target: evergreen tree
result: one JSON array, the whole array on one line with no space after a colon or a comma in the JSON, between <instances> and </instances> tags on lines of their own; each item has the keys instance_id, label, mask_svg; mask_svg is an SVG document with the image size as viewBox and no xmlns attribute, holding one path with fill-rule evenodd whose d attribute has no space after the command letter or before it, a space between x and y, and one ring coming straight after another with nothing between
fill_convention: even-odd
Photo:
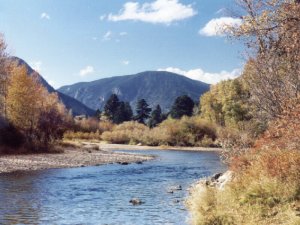
<instances>
[{"instance_id":1,"label":"evergreen tree","mask_svg":"<svg viewBox=\"0 0 300 225\"><path fill-rule=\"evenodd\" d=\"M149 120L148 124L150 128L152 128L156 126L160 123L162 122L162 111L160 105L157 105L155 109L156 110L153 110L151 114L151 118Z\"/></svg>"},{"instance_id":2,"label":"evergreen tree","mask_svg":"<svg viewBox=\"0 0 300 225\"><path fill-rule=\"evenodd\" d=\"M132 120L133 116L133 112L131 107L129 103L130 102L125 102L124 110L125 116L125 121L129 121Z\"/></svg>"},{"instance_id":3,"label":"evergreen tree","mask_svg":"<svg viewBox=\"0 0 300 225\"><path fill-rule=\"evenodd\" d=\"M118 124L122 123L126 121L130 121L132 118L132 111L131 107L128 102L126 102L120 101L119 106L115 114L114 115L114 123Z\"/></svg>"},{"instance_id":4,"label":"evergreen tree","mask_svg":"<svg viewBox=\"0 0 300 225\"><path fill-rule=\"evenodd\" d=\"M100 119L102 112L100 109L97 109L95 113L95 117L98 119Z\"/></svg>"},{"instance_id":5,"label":"evergreen tree","mask_svg":"<svg viewBox=\"0 0 300 225\"><path fill-rule=\"evenodd\" d=\"M173 105L170 113L172 118L176 119L180 119L181 117L185 115L188 116L192 116L193 112L193 109L195 104L193 100L188 96L186 95L181 96L177 97Z\"/></svg>"},{"instance_id":6,"label":"evergreen tree","mask_svg":"<svg viewBox=\"0 0 300 225\"><path fill-rule=\"evenodd\" d=\"M135 120L139 122L140 123L141 123L145 124L145 120L147 120L150 116L151 109L147 103L145 99L142 99L137 102L136 113Z\"/></svg>"},{"instance_id":7,"label":"evergreen tree","mask_svg":"<svg viewBox=\"0 0 300 225\"><path fill-rule=\"evenodd\" d=\"M104 114L108 119L114 123L116 123L116 119L115 116L118 110L119 110L120 102L118 96L116 94L112 94L108 100L107 101L104 107Z\"/></svg>"},{"instance_id":8,"label":"evergreen tree","mask_svg":"<svg viewBox=\"0 0 300 225\"><path fill-rule=\"evenodd\" d=\"M116 124L118 124L122 123L126 121L130 121L132 119L133 115L133 113L130 104L127 102L120 101L117 95L116 94L112 94L108 100L104 108L104 115L111 121Z\"/></svg>"}]
</instances>

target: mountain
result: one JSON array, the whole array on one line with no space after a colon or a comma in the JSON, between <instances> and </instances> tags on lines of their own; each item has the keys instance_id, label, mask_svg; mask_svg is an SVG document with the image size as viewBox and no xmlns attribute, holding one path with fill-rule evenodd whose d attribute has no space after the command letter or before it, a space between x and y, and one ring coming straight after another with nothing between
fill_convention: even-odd
<instances>
[{"instance_id":1,"label":"mountain","mask_svg":"<svg viewBox=\"0 0 300 225\"><path fill-rule=\"evenodd\" d=\"M42 84L50 93L57 92L59 98L66 107L68 110L72 110L73 115L82 115L82 114L91 116L95 114L95 111L91 109L79 101L54 89L40 74L35 71L23 60L17 57L11 57L10 60L17 63L19 65L24 65L27 69L29 75L34 74L32 73L36 72L38 76L40 81Z\"/></svg>"},{"instance_id":2,"label":"mountain","mask_svg":"<svg viewBox=\"0 0 300 225\"><path fill-rule=\"evenodd\" d=\"M106 78L90 82L83 82L61 87L59 91L78 100L94 110L103 108L107 100L110 96L113 93L117 94L121 100L130 102L130 103L134 110L138 100L144 98L151 107L153 107L159 103L164 112L168 111L177 97L185 94L191 97L194 101L198 102L201 95L209 90L210 85L199 81L196 81L180 75L168 72L160 71L148 71L132 75L120 76L116 77Z\"/></svg>"}]
</instances>

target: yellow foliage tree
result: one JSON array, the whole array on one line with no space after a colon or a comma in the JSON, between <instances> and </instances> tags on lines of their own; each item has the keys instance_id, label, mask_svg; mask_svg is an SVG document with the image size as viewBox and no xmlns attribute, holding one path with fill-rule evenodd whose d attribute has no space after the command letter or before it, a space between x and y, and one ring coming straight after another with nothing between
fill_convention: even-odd
<instances>
[{"instance_id":1,"label":"yellow foliage tree","mask_svg":"<svg viewBox=\"0 0 300 225\"><path fill-rule=\"evenodd\" d=\"M11 73L7 95L7 117L12 124L24 134L27 144L31 147L48 147L48 143L58 138L63 124L65 112L66 112L65 108L59 101L56 93L49 94L47 90L42 85L36 75L29 76L27 70L24 66L13 68Z\"/></svg>"},{"instance_id":2,"label":"yellow foliage tree","mask_svg":"<svg viewBox=\"0 0 300 225\"><path fill-rule=\"evenodd\" d=\"M8 119L18 128L24 130L28 132L32 131L37 125L39 115L41 111L43 104L43 95L45 94L42 85L38 82L37 78L28 76L27 71L25 67L16 67L11 73L9 86L7 94L7 101Z\"/></svg>"}]
</instances>

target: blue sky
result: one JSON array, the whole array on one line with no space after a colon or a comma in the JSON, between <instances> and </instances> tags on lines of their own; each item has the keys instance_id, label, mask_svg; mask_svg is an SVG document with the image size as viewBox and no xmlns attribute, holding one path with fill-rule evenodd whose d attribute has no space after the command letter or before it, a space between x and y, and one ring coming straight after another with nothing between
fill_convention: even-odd
<instances>
[{"instance_id":1,"label":"blue sky","mask_svg":"<svg viewBox=\"0 0 300 225\"><path fill-rule=\"evenodd\" d=\"M220 80L237 76L243 65L243 61L241 57L242 47L237 43L233 43L226 38L218 27L226 21L230 24L238 24L240 20L231 18L225 9L233 9L234 0L148 0L139 1L127 0L0 0L0 30L4 35L11 54L22 58L38 71L55 87L82 81L89 81L111 76L131 74L147 70L166 70L180 73L191 78L211 83L215 83Z\"/></svg>"}]
</instances>

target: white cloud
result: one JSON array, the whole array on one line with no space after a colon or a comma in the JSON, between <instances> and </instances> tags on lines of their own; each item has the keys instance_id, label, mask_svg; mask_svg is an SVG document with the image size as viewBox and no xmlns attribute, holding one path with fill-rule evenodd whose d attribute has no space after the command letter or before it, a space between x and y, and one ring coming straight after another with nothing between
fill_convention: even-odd
<instances>
[{"instance_id":1,"label":"white cloud","mask_svg":"<svg viewBox=\"0 0 300 225\"><path fill-rule=\"evenodd\" d=\"M130 61L126 60L123 60L121 63L126 66L130 64Z\"/></svg>"},{"instance_id":2,"label":"white cloud","mask_svg":"<svg viewBox=\"0 0 300 225\"><path fill-rule=\"evenodd\" d=\"M129 33L125 32L120 32L119 35L121 36L125 36Z\"/></svg>"},{"instance_id":3,"label":"white cloud","mask_svg":"<svg viewBox=\"0 0 300 225\"><path fill-rule=\"evenodd\" d=\"M81 75L83 77L88 75L94 73L95 71L93 66L87 66L81 70L80 71L79 75L80 73L80 77Z\"/></svg>"},{"instance_id":4,"label":"white cloud","mask_svg":"<svg viewBox=\"0 0 300 225\"><path fill-rule=\"evenodd\" d=\"M34 70L39 73L41 73L42 67L42 62L40 61L33 61L35 62L31 62L30 65L32 68Z\"/></svg>"},{"instance_id":5,"label":"white cloud","mask_svg":"<svg viewBox=\"0 0 300 225\"><path fill-rule=\"evenodd\" d=\"M230 72L226 71L225 70L218 73L211 73L203 71L201 68L189 70L187 71L172 67L169 67L164 69L160 69L157 71L166 71L178 74L183 75L191 79L200 81L211 84L215 84L223 80L233 79L236 78L241 75L241 69L235 69Z\"/></svg>"},{"instance_id":6,"label":"white cloud","mask_svg":"<svg viewBox=\"0 0 300 225\"><path fill-rule=\"evenodd\" d=\"M112 39L112 32L111 31L107 31L103 36L102 40L104 41L108 41Z\"/></svg>"},{"instance_id":7,"label":"white cloud","mask_svg":"<svg viewBox=\"0 0 300 225\"><path fill-rule=\"evenodd\" d=\"M216 18L209 21L199 32L199 34L206 36L224 36L226 33L226 27L236 27L241 25L242 21L241 19L229 17L219 17L221 18Z\"/></svg>"},{"instance_id":8,"label":"white cloud","mask_svg":"<svg viewBox=\"0 0 300 225\"><path fill-rule=\"evenodd\" d=\"M137 2L129 2L125 3L123 7L120 11L118 15L108 14L108 20L113 21L119 21L130 20L146 22L151 23L157 23L170 24L175 21L183 20L192 17L198 13L193 9L192 5L185 5L179 2L179 0L155 0L154 2L141 4Z\"/></svg>"},{"instance_id":9,"label":"white cloud","mask_svg":"<svg viewBox=\"0 0 300 225\"><path fill-rule=\"evenodd\" d=\"M49 14L48 14L45 12L43 12L40 16L41 19L45 19L50 20L50 18Z\"/></svg>"},{"instance_id":10,"label":"white cloud","mask_svg":"<svg viewBox=\"0 0 300 225\"><path fill-rule=\"evenodd\" d=\"M99 18L101 22L102 21L105 20L106 16L105 14L103 16L102 14Z\"/></svg>"}]
</instances>

